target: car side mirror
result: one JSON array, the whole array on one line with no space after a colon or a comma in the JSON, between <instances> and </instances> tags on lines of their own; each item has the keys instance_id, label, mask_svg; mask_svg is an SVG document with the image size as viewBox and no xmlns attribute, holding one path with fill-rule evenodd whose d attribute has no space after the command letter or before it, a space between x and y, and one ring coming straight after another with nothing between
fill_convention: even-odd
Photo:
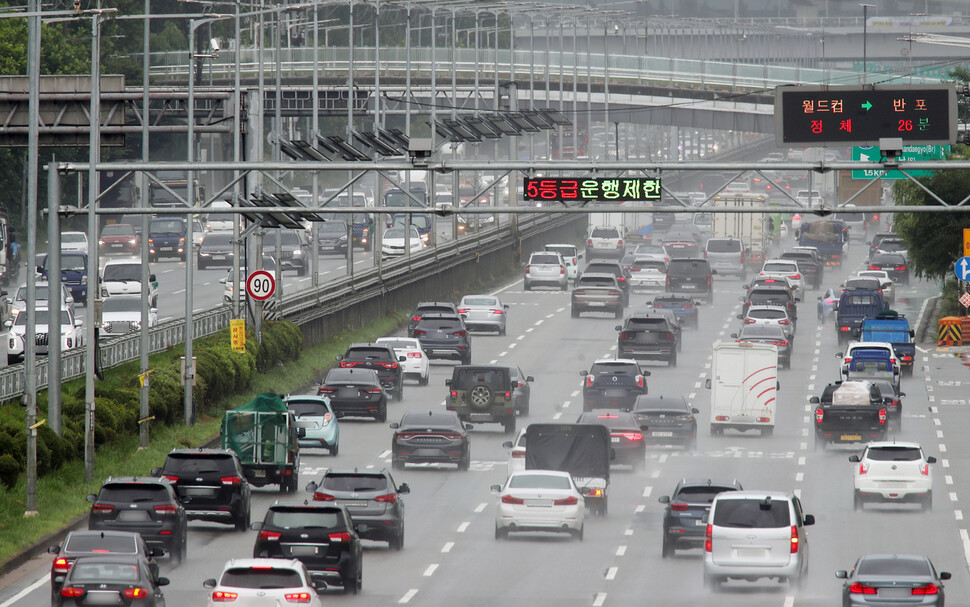
<instances>
[{"instance_id":1,"label":"car side mirror","mask_svg":"<svg viewBox=\"0 0 970 607\"><path fill-rule=\"evenodd\" d=\"M54 546L49 546L47 549L47 553L50 554L58 554L60 551L60 546L58 545L52 545Z\"/></svg>"},{"instance_id":2,"label":"car side mirror","mask_svg":"<svg viewBox=\"0 0 970 607\"><path fill-rule=\"evenodd\" d=\"M615 331L620 332L622 331L622 326L620 325L616 325L615 327Z\"/></svg>"},{"instance_id":3,"label":"car side mirror","mask_svg":"<svg viewBox=\"0 0 970 607\"><path fill-rule=\"evenodd\" d=\"M840 359L843 358L844 354L845 353L839 352L835 354L835 357Z\"/></svg>"},{"instance_id":4,"label":"car side mirror","mask_svg":"<svg viewBox=\"0 0 970 607\"><path fill-rule=\"evenodd\" d=\"M218 280L219 283L225 285L227 282L227 278L225 277L223 277Z\"/></svg>"},{"instance_id":5,"label":"car side mirror","mask_svg":"<svg viewBox=\"0 0 970 607\"><path fill-rule=\"evenodd\" d=\"M734 333L730 334L730 337L736 339L738 338L738 333Z\"/></svg>"},{"instance_id":6,"label":"car side mirror","mask_svg":"<svg viewBox=\"0 0 970 607\"><path fill-rule=\"evenodd\" d=\"M514 446L512 441L506 441L502 444L503 448L510 449Z\"/></svg>"},{"instance_id":7,"label":"car side mirror","mask_svg":"<svg viewBox=\"0 0 970 607\"><path fill-rule=\"evenodd\" d=\"M397 488L397 493L402 494L410 494L410 488L408 484L407 483L403 483Z\"/></svg>"},{"instance_id":8,"label":"car side mirror","mask_svg":"<svg viewBox=\"0 0 970 607\"><path fill-rule=\"evenodd\" d=\"M910 338L914 338L915 336L915 331L911 330L910 329L909 334Z\"/></svg>"},{"instance_id":9,"label":"car side mirror","mask_svg":"<svg viewBox=\"0 0 970 607\"><path fill-rule=\"evenodd\" d=\"M666 504L670 503L670 497L666 495L658 497L658 502L662 504Z\"/></svg>"},{"instance_id":10,"label":"car side mirror","mask_svg":"<svg viewBox=\"0 0 970 607\"><path fill-rule=\"evenodd\" d=\"M713 275L716 275L717 273L717 271L715 269L711 269L710 273Z\"/></svg>"},{"instance_id":11,"label":"car side mirror","mask_svg":"<svg viewBox=\"0 0 970 607\"><path fill-rule=\"evenodd\" d=\"M952 575L950 572L945 572L945 571L939 573L939 579L942 580L947 580L951 579Z\"/></svg>"},{"instance_id":12,"label":"car side mirror","mask_svg":"<svg viewBox=\"0 0 970 607\"><path fill-rule=\"evenodd\" d=\"M743 302L745 301L745 297L744 296L740 296L739 299L739 301Z\"/></svg>"},{"instance_id":13,"label":"car side mirror","mask_svg":"<svg viewBox=\"0 0 970 607\"><path fill-rule=\"evenodd\" d=\"M698 408L691 408L691 413L696 415L697 414L701 413L700 412Z\"/></svg>"},{"instance_id":14,"label":"car side mirror","mask_svg":"<svg viewBox=\"0 0 970 607\"><path fill-rule=\"evenodd\" d=\"M534 377L532 376L527 376L526 378L526 382L534 382Z\"/></svg>"},{"instance_id":15,"label":"car side mirror","mask_svg":"<svg viewBox=\"0 0 970 607\"><path fill-rule=\"evenodd\" d=\"M86 499L89 503L93 503L97 501L97 495L95 494L87 494Z\"/></svg>"},{"instance_id":16,"label":"car side mirror","mask_svg":"<svg viewBox=\"0 0 970 607\"><path fill-rule=\"evenodd\" d=\"M165 577L160 577L156 580L156 584L159 586L166 586L170 584L170 579Z\"/></svg>"},{"instance_id":17,"label":"car side mirror","mask_svg":"<svg viewBox=\"0 0 970 607\"><path fill-rule=\"evenodd\" d=\"M902 392L901 392L897 395L901 398L906 396L906 394Z\"/></svg>"},{"instance_id":18,"label":"car side mirror","mask_svg":"<svg viewBox=\"0 0 970 607\"><path fill-rule=\"evenodd\" d=\"M810 396L809 402L812 404L819 404L820 402L820 400L818 396L812 396L811 398Z\"/></svg>"},{"instance_id":19,"label":"car side mirror","mask_svg":"<svg viewBox=\"0 0 970 607\"><path fill-rule=\"evenodd\" d=\"M311 577L311 585L317 593L327 590L328 585L324 577L318 574L312 574Z\"/></svg>"},{"instance_id":20,"label":"car side mirror","mask_svg":"<svg viewBox=\"0 0 970 607\"><path fill-rule=\"evenodd\" d=\"M835 577L839 579L847 579L849 573L845 570L838 570L836 571L835 572Z\"/></svg>"},{"instance_id":21,"label":"car side mirror","mask_svg":"<svg viewBox=\"0 0 970 607\"><path fill-rule=\"evenodd\" d=\"M647 370L642 370L641 373L642 376L647 377L651 376L651 372Z\"/></svg>"},{"instance_id":22,"label":"car side mirror","mask_svg":"<svg viewBox=\"0 0 970 607\"><path fill-rule=\"evenodd\" d=\"M314 481L312 481L307 484L305 488L306 492L310 492L311 493L316 491L318 487L318 484Z\"/></svg>"},{"instance_id":23,"label":"car side mirror","mask_svg":"<svg viewBox=\"0 0 970 607\"><path fill-rule=\"evenodd\" d=\"M926 458L926 462L929 464L933 464L937 463L937 458L933 456L930 456Z\"/></svg>"},{"instance_id":24,"label":"car side mirror","mask_svg":"<svg viewBox=\"0 0 970 607\"><path fill-rule=\"evenodd\" d=\"M856 454L849 456L848 461L849 461L853 463L858 463L862 460L860 460L860 456Z\"/></svg>"},{"instance_id":25,"label":"car side mirror","mask_svg":"<svg viewBox=\"0 0 970 607\"><path fill-rule=\"evenodd\" d=\"M780 391L780 381L776 381L776 391Z\"/></svg>"},{"instance_id":26,"label":"car side mirror","mask_svg":"<svg viewBox=\"0 0 970 607\"><path fill-rule=\"evenodd\" d=\"M4 327L9 329L10 328L13 326L13 320L7 319L9 320L4 321Z\"/></svg>"},{"instance_id":27,"label":"car side mirror","mask_svg":"<svg viewBox=\"0 0 970 607\"><path fill-rule=\"evenodd\" d=\"M162 557L165 553L164 549L158 548L148 548L148 556L153 557Z\"/></svg>"},{"instance_id":28,"label":"car side mirror","mask_svg":"<svg viewBox=\"0 0 970 607\"><path fill-rule=\"evenodd\" d=\"M612 461L616 459L616 454L615 449L611 447L610 450L610 461Z\"/></svg>"},{"instance_id":29,"label":"car side mirror","mask_svg":"<svg viewBox=\"0 0 970 607\"><path fill-rule=\"evenodd\" d=\"M591 492L590 488L585 486L580 488L580 493L585 496L590 494Z\"/></svg>"},{"instance_id":30,"label":"car side mirror","mask_svg":"<svg viewBox=\"0 0 970 607\"><path fill-rule=\"evenodd\" d=\"M42 274L44 273L44 269L43 266L38 265L37 267L36 265L36 272Z\"/></svg>"},{"instance_id":31,"label":"car side mirror","mask_svg":"<svg viewBox=\"0 0 970 607\"><path fill-rule=\"evenodd\" d=\"M801 302L801 298L799 297L795 297L794 300L795 303L799 303Z\"/></svg>"},{"instance_id":32,"label":"car side mirror","mask_svg":"<svg viewBox=\"0 0 970 607\"><path fill-rule=\"evenodd\" d=\"M216 580L214 578L210 578L205 580L202 582L203 587L208 588L214 588L217 584Z\"/></svg>"},{"instance_id":33,"label":"car side mirror","mask_svg":"<svg viewBox=\"0 0 970 607\"><path fill-rule=\"evenodd\" d=\"M494 493L499 493L501 490L501 485L493 485L490 487L490 491Z\"/></svg>"},{"instance_id":34,"label":"car side mirror","mask_svg":"<svg viewBox=\"0 0 970 607\"><path fill-rule=\"evenodd\" d=\"M393 422L388 426L392 429L398 429L400 426L401 425L397 422Z\"/></svg>"},{"instance_id":35,"label":"car side mirror","mask_svg":"<svg viewBox=\"0 0 970 607\"><path fill-rule=\"evenodd\" d=\"M706 389L710 389L711 387L711 379L709 378L708 377L705 381L705 387Z\"/></svg>"},{"instance_id":36,"label":"car side mirror","mask_svg":"<svg viewBox=\"0 0 970 607\"><path fill-rule=\"evenodd\" d=\"M149 278L149 282L153 282L151 283L157 282L157 279L155 274L150 274Z\"/></svg>"},{"instance_id":37,"label":"car side mirror","mask_svg":"<svg viewBox=\"0 0 970 607\"><path fill-rule=\"evenodd\" d=\"M302 427L298 427L297 430L297 437L300 438L305 438L306 436L306 428Z\"/></svg>"},{"instance_id":38,"label":"car side mirror","mask_svg":"<svg viewBox=\"0 0 970 607\"><path fill-rule=\"evenodd\" d=\"M451 379L445 379L444 382L445 385L450 387L451 383Z\"/></svg>"},{"instance_id":39,"label":"car side mirror","mask_svg":"<svg viewBox=\"0 0 970 607\"><path fill-rule=\"evenodd\" d=\"M12 305L13 302L11 298L5 298L4 301L4 303L8 305Z\"/></svg>"},{"instance_id":40,"label":"car side mirror","mask_svg":"<svg viewBox=\"0 0 970 607\"><path fill-rule=\"evenodd\" d=\"M503 307L505 310L509 310L510 308L508 304L504 304Z\"/></svg>"},{"instance_id":41,"label":"car side mirror","mask_svg":"<svg viewBox=\"0 0 970 607\"><path fill-rule=\"evenodd\" d=\"M150 474L153 476L157 477L161 475L162 469L163 468L157 467L151 469Z\"/></svg>"},{"instance_id":42,"label":"car side mirror","mask_svg":"<svg viewBox=\"0 0 970 607\"><path fill-rule=\"evenodd\" d=\"M259 521L256 521L251 523L250 528L251 530L258 531L262 530L263 526L263 522Z\"/></svg>"},{"instance_id":43,"label":"car side mirror","mask_svg":"<svg viewBox=\"0 0 970 607\"><path fill-rule=\"evenodd\" d=\"M475 427L471 424L464 424L463 426L465 430L469 431L473 429Z\"/></svg>"},{"instance_id":44,"label":"car side mirror","mask_svg":"<svg viewBox=\"0 0 970 607\"><path fill-rule=\"evenodd\" d=\"M337 355L335 358L337 362L339 362L343 360L344 356L342 355Z\"/></svg>"},{"instance_id":45,"label":"car side mirror","mask_svg":"<svg viewBox=\"0 0 970 607\"><path fill-rule=\"evenodd\" d=\"M179 496L179 501L184 504L188 504L192 501L192 497L188 495L181 495L183 496Z\"/></svg>"},{"instance_id":46,"label":"car side mirror","mask_svg":"<svg viewBox=\"0 0 970 607\"><path fill-rule=\"evenodd\" d=\"M407 358L407 357L402 355L398 357L398 362L406 362Z\"/></svg>"},{"instance_id":47,"label":"car side mirror","mask_svg":"<svg viewBox=\"0 0 970 607\"><path fill-rule=\"evenodd\" d=\"M61 584L64 582L65 578L65 576L57 576L53 578L54 582Z\"/></svg>"},{"instance_id":48,"label":"car side mirror","mask_svg":"<svg viewBox=\"0 0 970 607\"><path fill-rule=\"evenodd\" d=\"M805 514L807 515L804 515L803 524L805 526L810 526L815 524L815 519L814 515L809 514Z\"/></svg>"},{"instance_id":49,"label":"car side mirror","mask_svg":"<svg viewBox=\"0 0 970 607\"><path fill-rule=\"evenodd\" d=\"M84 323L83 324L83 320L79 319L76 319L74 322L74 327L82 327Z\"/></svg>"}]
</instances>

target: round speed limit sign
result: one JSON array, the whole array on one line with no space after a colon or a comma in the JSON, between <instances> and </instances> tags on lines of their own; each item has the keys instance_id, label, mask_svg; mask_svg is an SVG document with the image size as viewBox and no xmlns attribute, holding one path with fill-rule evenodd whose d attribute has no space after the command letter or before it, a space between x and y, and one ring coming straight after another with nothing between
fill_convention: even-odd
<instances>
[{"instance_id":1,"label":"round speed limit sign","mask_svg":"<svg viewBox=\"0 0 970 607\"><path fill-rule=\"evenodd\" d=\"M259 270L249 274L246 284L247 293L252 298L259 301L263 301L269 299L275 293L276 283L274 276L270 272Z\"/></svg>"}]
</instances>

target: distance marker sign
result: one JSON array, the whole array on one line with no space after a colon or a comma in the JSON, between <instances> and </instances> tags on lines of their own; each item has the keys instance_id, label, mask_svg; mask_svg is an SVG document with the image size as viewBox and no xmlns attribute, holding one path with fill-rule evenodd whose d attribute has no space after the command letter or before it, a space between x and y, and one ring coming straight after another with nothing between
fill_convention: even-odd
<instances>
[{"instance_id":1,"label":"distance marker sign","mask_svg":"<svg viewBox=\"0 0 970 607\"><path fill-rule=\"evenodd\" d=\"M275 293L276 283L274 276L269 271L260 270L250 273L247 279L246 286L247 292L250 297L258 301L264 301L270 298Z\"/></svg>"},{"instance_id":2,"label":"distance marker sign","mask_svg":"<svg viewBox=\"0 0 970 607\"><path fill-rule=\"evenodd\" d=\"M775 103L775 124L776 140L779 146L795 144L807 146L823 146L831 144L878 145L880 138L901 138L905 144L947 144L955 142L957 133L957 109L955 88L948 86L871 85L867 86L784 86L776 88Z\"/></svg>"}]
</instances>

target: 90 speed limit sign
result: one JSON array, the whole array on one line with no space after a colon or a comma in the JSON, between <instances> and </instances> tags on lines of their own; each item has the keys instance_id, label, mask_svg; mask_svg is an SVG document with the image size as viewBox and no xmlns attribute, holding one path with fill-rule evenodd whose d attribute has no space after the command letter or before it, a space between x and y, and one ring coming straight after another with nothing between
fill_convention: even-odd
<instances>
[{"instance_id":1,"label":"90 speed limit sign","mask_svg":"<svg viewBox=\"0 0 970 607\"><path fill-rule=\"evenodd\" d=\"M259 270L251 273L247 278L246 287L248 295L255 300L262 301L269 299L275 293L276 284L274 276L268 271Z\"/></svg>"}]
</instances>

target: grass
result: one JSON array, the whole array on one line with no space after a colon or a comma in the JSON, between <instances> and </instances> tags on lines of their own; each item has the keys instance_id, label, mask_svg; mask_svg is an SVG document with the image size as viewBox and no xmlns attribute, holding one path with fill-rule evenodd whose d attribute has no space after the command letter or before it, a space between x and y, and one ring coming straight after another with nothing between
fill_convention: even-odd
<instances>
[{"instance_id":1,"label":"grass","mask_svg":"<svg viewBox=\"0 0 970 607\"><path fill-rule=\"evenodd\" d=\"M153 427L150 446L144 450L138 450L138 436L98 448L95 458L95 479L85 483L83 461L72 462L40 478L37 489L39 516L24 519L26 504L26 482L22 476L13 490L0 490L0 570L15 556L47 535L63 528L73 520L85 514L90 508L85 496L97 492L106 476L147 475L153 467L160 466L170 449L203 444L218 435L221 420L215 417L201 416L194 426ZM305 349L298 360L256 377L249 392L224 399L222 409L233 408L249 402L257 394L268 391L291 393L306 387L328 369L338 354L343 354L348 343L371 341L392 331L404 321L404 314L395 314L383 318L360 329L343 333L314 346ZM109 375L114 378L129 377L137 372L137 362L132 371L124 366ZM64 384L64 390L76 390L83 385L84 379ZM12 415L23 409L7 406L7 414ZM175 356L171 351L157 354L160 358Z\"/></svg>"}]
</instances>

